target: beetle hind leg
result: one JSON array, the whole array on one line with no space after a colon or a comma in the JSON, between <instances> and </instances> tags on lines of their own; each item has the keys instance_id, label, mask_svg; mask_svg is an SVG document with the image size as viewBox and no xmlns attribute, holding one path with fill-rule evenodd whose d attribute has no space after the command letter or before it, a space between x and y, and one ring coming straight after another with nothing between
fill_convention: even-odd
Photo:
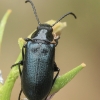
<instances>
[{"instance_id":1,"label":"beetle hind leg","mask_svg":"<svg viewBox=\"0 0 100 100\"><path fill-rule=\"evenodd\" d=\"M57 73L54 78L53 81L52 86L53 86L55 81L59 74L60 70L57 66L55 62L54 63L54 72L58 72ZM43 100L47 100L49 93L46 98ZM51 95L50 99L52 97ZM51 88L52 88L52 87L51 86Z\"/></svg>"},{"instance_id":2,"label":"beetle hind leg","mask_svg":"<svg viewBox=\"0 0 100 100\"><path fill-rule=\"evenodd\" d=\"M54 72L58 72L57 73L54 78L53 81L52 87L54 83L59 74L60 70L57 66L55 62L54 63Z\"/></svg>"}]
</instances>

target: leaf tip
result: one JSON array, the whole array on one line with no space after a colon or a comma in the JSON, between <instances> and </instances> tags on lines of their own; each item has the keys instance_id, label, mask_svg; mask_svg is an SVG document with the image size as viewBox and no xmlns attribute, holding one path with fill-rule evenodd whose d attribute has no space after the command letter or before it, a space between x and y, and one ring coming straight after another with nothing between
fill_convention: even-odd
<instances>
[{"instance_id":1,"label":"leaf tip","mask_svg":"<svg viewBox=\"0 0 100 100\"><path fill-rule=\"evenodd\" d=\"M8 9L7 12L11 13L13 11L10 9Z\"/></svg>"},{"instance_id":2,"label":"leaf tip","mask_svg":"<svg viewBox=\"0 0 100 100\"><path fill-rule=\"evenodd\" d=\"M82 67L86 67L86 64L84 63L81 64Z\"/></svg>"}]
</instances>

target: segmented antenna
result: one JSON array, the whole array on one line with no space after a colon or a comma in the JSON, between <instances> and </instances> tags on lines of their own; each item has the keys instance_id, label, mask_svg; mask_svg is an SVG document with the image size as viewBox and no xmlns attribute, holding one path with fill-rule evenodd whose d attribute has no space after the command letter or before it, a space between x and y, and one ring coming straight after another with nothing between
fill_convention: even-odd
<instances>
[{"instance_id":1,"label":"segmented antenna","mask_svg":"<svg viewBox=\"0 0 100 100\"><path fill-rule=\"evenodd\" d=\"M70 14L74 16L75 20L77 18L75 14L71 12L68 13L63 16L57 21L52 25L52 27L65 17L68 15L70 15Z\"/></svg>"},{"instance_id":2,"label":"segmented antenna","mask_svg":"<svg viewBox=\"0 0 100 100\"><path fill-rule=\"evenodd\" d=\"M41 24L38 17L35 7L32 1L30 0L26 0L25 3L30 2L30 3L32 6L34 13L34 14L39 25Z\"/></svg>"}]
</instances>

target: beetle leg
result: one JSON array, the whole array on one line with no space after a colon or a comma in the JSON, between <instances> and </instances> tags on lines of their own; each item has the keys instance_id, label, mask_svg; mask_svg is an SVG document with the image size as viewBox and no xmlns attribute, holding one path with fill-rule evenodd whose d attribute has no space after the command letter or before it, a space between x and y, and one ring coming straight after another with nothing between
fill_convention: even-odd
<instances>
[{"instance_id":1,"label":"beetle leg","mask_svg":"<svg viewBox=\"0 0 100 100\"><path fill-rule=\"evenodd\" d=\"M11 66L11 68L12 68L17 65L23 65L23 61L21 61Z\"/></svg>"},{"instance_id":2,"label":"beetle leg","mask_svg":"<svg viewBox=\"0 0 100 100\"><path fill-rule=\"evenodd\" d=\"M17 65L23 65L23 60L11 66L11 68ZM24 60L24 50L25 44L22 48L22 57Z\"/></svg>"},{"instance_id":3,"label":"beetle leg","mask_svg":"<svg viewBox=\"0 0 100 100\"><path fill-rule=\"evenodd\" d=\"M22 48L22 58L24 61L24 48L26 47L26 43Z\"/></svg>"},{"instance_id":4,"label":"beetle leg","mask_svg":"<svg viewBox=\"0 0 100 100\"><path fill-rule=\"evenodd\" d=\"M54 83L60 71L60 70L57 66L55 62L54 63L54 72L58 71L57 72L57 73L53 80L52 87ZM47 100L48 94L47 97L43 100Z\"/></svg>"},{"instance_id":5,"label":"beetle leg","mask_svg":"<svg viewBox=\"0 0 100 100\"><path fill-rule=\"evenodd\" d=\"M54 77L52 87L54 83L60 71L60 70L57 66L55 62L54 63L54 72L57 72L56 76Z\"/></svg>"},{"instance_id":6,"label":"beetle leg","mask_svg":"<svg viewBox=\"0 0 100 100\"><path fill-rule=\"evenodd\" d=\"M20 65L23 65L23 61L21 61L11 66L11 68L17 65L18 65L20 76L20 78L22 73L21 70Z\"/></svg>"},{"instance_id":7,"label":"beetle leg","mask_svg":"<svg viewBox=\"0 0 100 100\"><path fill-rule=\"evenodd\" d=\"M23 65L23 60L11 66L11 68L17 65L18 65L20 76L20 78L22 74L21 70L20 65ZM24 60L24 52L25 44L22 49L22 57Z\"/></svg>"},{"instance_id":8,"label":"beetle leg","mask_svg":"<svg viewBox=\"0 0 100 100\"><path fill-rule=\"evenodd\" d=\"M22 74L22 72L21 71L20 64L18 68L19 68L20 78Z\"/></svg>"},{"instance_id":9,"label":"beetle leg","mask_svg":"<svg viewBox=\"0 0 100 100\"><path fill-rule=\"evenodd\" d=\"M22 48L22 60L23 58L22 63L24 59L24 49L26 45L26 43ZM20 64L19 64L19 68L20 78L22 74L21 70L20 65ZM21 64L22 66L23 64L24 63Z\"/></svg>"},{"instance_id":10,"label":"beetle leg","mask_svg":"<svg viewBox=\"0 0 100 100\"><path fill-rule=\"evenodd\" d=\"M20 100L21 92L22 94L22 90L21 88L19 95L18 100Z\"/></svg>"}]
</instances>

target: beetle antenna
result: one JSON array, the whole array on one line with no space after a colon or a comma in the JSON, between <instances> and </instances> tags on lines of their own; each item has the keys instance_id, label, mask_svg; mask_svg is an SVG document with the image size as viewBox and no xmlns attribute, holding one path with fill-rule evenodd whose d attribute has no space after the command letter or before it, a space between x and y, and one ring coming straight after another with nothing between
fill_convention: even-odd
<instances>
[{"instance_id":1,"label":"beetle antenna","mask_svg":"<svg viewBox=\"0 0 100 100\"><path fill-rule=\"evenodd\" d=\"M30 0L26 0L25 3L30 2L30 3L32 6L34 13L34 14L39 25L41 24L38 17L35 6L34 5L32 1Z\"/></svg>"},{"instance_id":2,"label":"beetle antenna","mask_svg":"<svg viewBox=\"0 0 100 100\"><path fill-rule=\"evenodd\" d=\"M57 21L52 25L52 27L65 17L68 15L70 15L70 14L74 16L75 20L77 18L75 14L71 12L68 13L64 15Z\"/></svg>"}]
</instances>

